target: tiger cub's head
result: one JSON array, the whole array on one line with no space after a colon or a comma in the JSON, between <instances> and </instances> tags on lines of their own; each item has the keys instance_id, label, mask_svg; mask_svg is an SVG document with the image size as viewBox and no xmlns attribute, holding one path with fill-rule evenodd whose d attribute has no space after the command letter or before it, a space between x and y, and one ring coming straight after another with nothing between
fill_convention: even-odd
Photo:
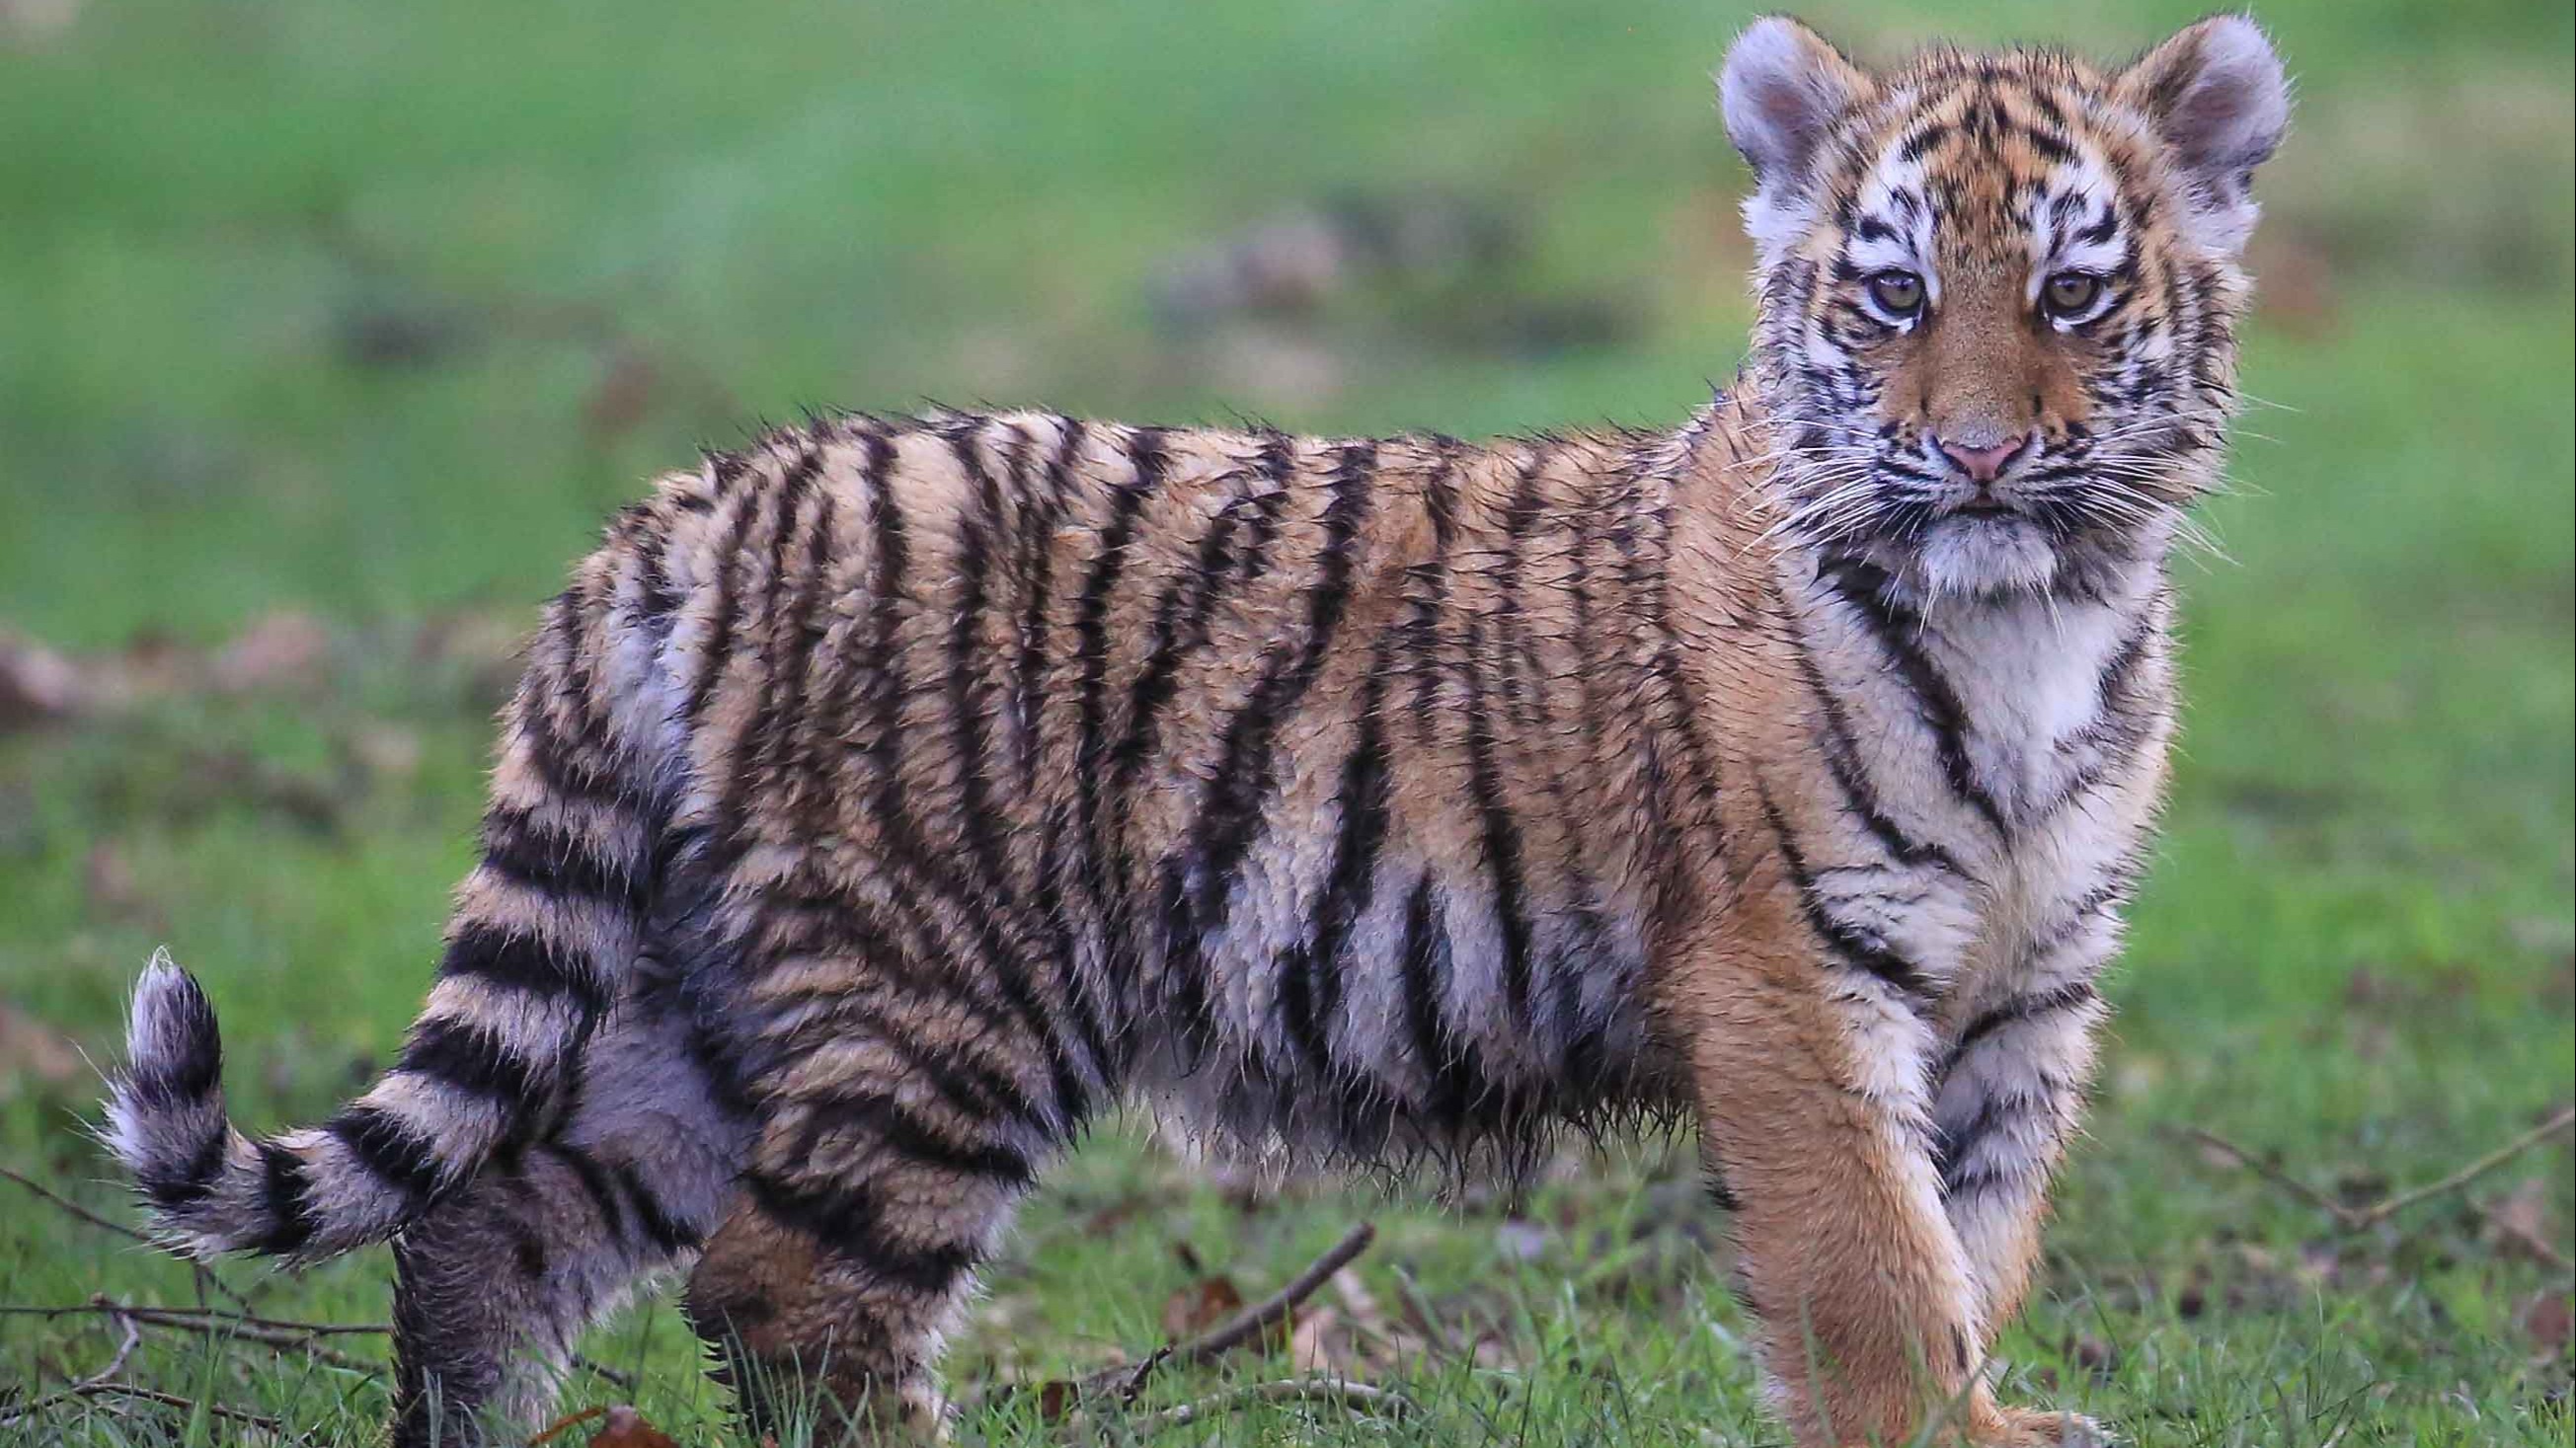
<instances>
[{"instance_id":1,"label":"tiger cub's head","mask_svg":"<svg viewBox=\"0 0 2576 1448\"><path fill-rule=\"evenodd\" d=\"M1887 72L1869 71L1791 18L1761 19L1736 42L1719 77L1727 133L1755 172L1745 218L1759 251L1761 308L1753 370L1775 421L1793 527L1820 546L1873 562L1926 598L2076 588L2107 566L2159 556L2218 467L2222 426L2234 403L2234 326L2247 290L2238 262L2256 218L2250 175L2276 148L2289 114L2283 68L2262 32L2239 16L2198 22L2126 67L2106 71L2052 50L1979 54L1934 48Z\"/></svg>"}]
</instances>

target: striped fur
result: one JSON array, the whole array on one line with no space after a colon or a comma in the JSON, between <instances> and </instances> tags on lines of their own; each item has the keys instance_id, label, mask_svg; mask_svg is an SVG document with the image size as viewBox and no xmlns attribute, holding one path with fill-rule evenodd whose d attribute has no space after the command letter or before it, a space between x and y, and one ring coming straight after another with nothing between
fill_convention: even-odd
<instances>
[{"instance_id":1,"label":"striped fur","mask_svg":"<svg viewBox=\"0 0 2576 1448\"><path fill-rule=\"evenodd\" d=\"M488 1414L534 1422L579 1328L642 1275L690 1266L686 1305L759 1422L779 1372L795 1369L880 1427L937 1431L933 1362L1011 1208L1091 1120L1136 1101L1224 1143L1313 1163L1515 1163L1564 1125L1688 1111L1737 1211L1767 1373L1802 1444L1904 1437L1938 1404L1978 1444L2089 1441L2081 1421L1994 1404L1975 1368L2028 1285L2047 1179L2077 1121L2108 960L2161 788L2174 704L2165 560L2220 460L2250 169L2278 131L2279 67L2250 25L2219 19L2113 75L2051 53L1933 54L1873 76L1788 20L1748 31L1722 78L1730 130L1757 168L1762 314L1746 373L1678 429L1468 442L1120 426L1031 413L816 419L674 477L620 517L549 613L504 726L481 862L463 886L439 979L394 1071L323 1127L253 1141L226 1123L214 1014L192 980L158 962L140 987L109 1134L175 1244L311 1259L398 1234L399 1442L472 1439Z\"/></svg>"}]
</instances>

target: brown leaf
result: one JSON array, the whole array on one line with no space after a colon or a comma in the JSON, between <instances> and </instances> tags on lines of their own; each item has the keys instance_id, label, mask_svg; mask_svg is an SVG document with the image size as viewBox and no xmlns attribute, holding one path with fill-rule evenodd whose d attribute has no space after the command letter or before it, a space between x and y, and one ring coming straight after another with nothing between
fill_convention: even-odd
<instances>
[{"instance_id":1,"label":"brown leaf","mask_svg":"<svg viewBox=\"0 0 2576 1448\"><path fill-rule=\"evenodd\" d=\"M2520 1323L2524 1331L2544 1353L2555 1355L2565 1350L2576 1331L2576 1308L2567 1292L2559 1291L2537 1294L2526 1303L2519 1314Z\"/></svg>"},{"instance_id":2,"label":"brown leaf","mask_svg":"<svg viewBox=\"0 0 2576 1448\"><path fill-rule=\"evenodd\" d=\"M1039 1383L1033 1390L1040 1420L1047 1423L1061 1422L1074 1411L1080 1402L1081 1390L1077 1383L1064 1379L1051 1379Z\"/></svg>"},{"instance_id":3,"label":"brown leaf","mask_svg":"<svg viewBox=\"0 0 2576 1448\"><path fill-rule=\"evenodd\" d=\"M581 1424L603 1416L607 1411L606 1407L594 1406L560 1418L536 1434L528 1440L528 1448L540 1448Z\"/></svg>"},{"instance_id":4,"label":"brown leaf","mask_svg":"<svg viewBox=\"0 0 2576 1448\"><path fill-rule=\"evenodd\" d=\"M1333 1275L1331 1285L1343 1309L1359 1329L1381 1335L1391 1335L1392 1329L1388 1316L1354 1269L1345 1268Z\"/></svg>"},{"instance_id":5,"label":"brown leaf","mask_svg":"<svg viewBox=\"0 0 2576 1448\"><path fill-rule=\"evenodd\" d=\"M2553 1236L2548 1184L2541 1177L2526 1178L2509 1193L2484 1209L2501 1249L2509 1255L2547 1263Z\"/></svg>"},{"instance_id":6,"label":"brown leaf","mask_svg":"<svg viewBox=\"0 0 2576 1448\"><path fill-rule=\"evenodd\" d=\"M590 1440L591 1448L679 1448L675 1440L652 1425L633 1407L621 1404L607 1408L604 1425Z\"/></svg>"},{"instance_id":7,"label":"brown leaf","mask_svg":"<svg viewBox=\"0 0 2576 1448\"><path fill-rule=\"evenodd\" d=\"M1243 1308L1244 1298L1228 1276L1214 1275L1201 1278L1170 1295L1163 1306L1161 1324L1167 1337L1176 1342L1207 1331Z\"/></svg>"},{"instance_id":8,"label":"brown leaf","mask_svg":"<svg viewBox=\"0 0 2576 1448\"><path fill-rule=\"evenodd\" d=\"M1352 1335L1337 1308L1325 1304L1299 1314L1289 1341L1289 1353L1298 1373L1348 1377L1353 1375L1363 1366Z\"/></svg>"}]
</instances>

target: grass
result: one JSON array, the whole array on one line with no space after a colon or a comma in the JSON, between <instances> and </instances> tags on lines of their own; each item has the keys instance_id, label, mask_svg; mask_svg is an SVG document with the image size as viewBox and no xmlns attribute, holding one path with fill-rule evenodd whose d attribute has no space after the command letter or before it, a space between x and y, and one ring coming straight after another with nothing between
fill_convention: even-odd
<instances>
[{"instance_id":1,"label":"grass","mask_svg":"<svg viewBox=\"0 0 2576 1448\"><path fill-rule=\"evenodd\" d=\"M50 1042L107 1056L133 969L167 939L225 1008L237 1112L257 1123L311 1118L381 1062L423 991L447 886L466 866L494 676L490 652L643 475L803 404L992 398L1183 421L1247 408L1301 428L1490 430L1677 416L1740 356L1745 308L1727 201L1739 183L1702 86L1738 14L1689 5L1105 6L970 14L949 6L415 7L145 0L84 8L60 35L1 34L0 168L0 624L166 687L74 725L0 735L0 1160L108 1213L125 1211L78 1126L94 1087ZM2576 1060L2576 565L2571 559L2571 24L2563 6L2289 0L2262 9L2301 76L2303 130L2271 171L2238 491L2209 510L2230 558L2185 567L2191 708L2170 823L2113 991L2121 1012L2087 1140L2067 1173L2045 1293L2001 1347L2015 1394L2096 1412L2147 1444L2565 1444L2571 1431L2567 1279L2495 1227L2500 1212L2566 1250L2576 1202L2564 1140L2359 1236L2180 1136L2210 1128L2347 1200L2437 1176L2568 1099ZM1026 1214L951 1362L954 1386L1065 1375L1158 1343L1165 1299L1211 1273L1260 1293L1367 1215L1382 1235L1356 1272L1387 1312L1416 1295L1453 1350L1364 1369L1426 1405L1415 1425L1348 1427L1294 1408L1246 1412L1156 1442L1769 1444L1724 1272L1723 1224L1685 1189L1687 1149L1649 1142L1509 1203L1439 1209L1316 1187L1246 1205L1116 1131L1069 1163ZM1234 322L1193 340L1158 329L1145 300L1166 258L1295 200L1453 194L1511 216L1516 250L1468 284L1357 286L1310 316ZM334 1442L363 1439L382 1412L379 1374L155 1332L124 1376ZM1 1186L0 1304L193 1303L190 1273ZM716 1439L722 1405L666 1301L647 1301L592 1337L591 1357L642 1376L633 1401L684 1442ZM244 1429L202 1413L90 1402L0 1430L0 1445L232 1442ZM0 1405L106 1363L118 1334L97 1317L0 1317ZM2138 4L2071 29L2058 7L2002 0L1941 18L1971 38L2037 34L2108 52L2142 46L2195 7ZM292 1279L231 1272L277 1316L381 1321L388 1273L375 1252ZM323 621L320 657L239 690L198 687L200 652L286 610ZM1845 0L1815 17L1869 49L1923 36L1931 22L1879 0ZM1291 1370L1275 1353L1158 1383L1149 1408ZM1023 1396L967 1420L968 1441L1062 1441ZM1572 307L1609 320L1582 346L1521 325ZM1343 1354L1353 1311L1327 1294L1308 1334ZM630 1396L580 1376L570 1407Z\"/></svg>"}]
</instances>

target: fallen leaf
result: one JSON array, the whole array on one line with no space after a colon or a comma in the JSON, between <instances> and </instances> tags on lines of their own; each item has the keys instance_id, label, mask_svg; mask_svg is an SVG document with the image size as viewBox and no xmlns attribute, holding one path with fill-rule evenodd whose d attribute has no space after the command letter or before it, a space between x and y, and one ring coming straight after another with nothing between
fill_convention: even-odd
<instances>
[{"instance_id":1,"label":"fallen leaf","mask_svg":"<svg viewBox=\"0 0 2576 1448\"><path fill-rule=\"evenodd\" d=\"M591 1448L679 1448L675 1440L652 1425L633 1407L621 1404L607 1408L604 1425L590 1440Z\"/></svg>"},{"instance_id":2,"label":"fallen leaf","mask_svg":"<svg viewBox=\"0 0 2576 1448\"><path fill-rule=\"evenodd\" d=\"M2576 1302L2566 1292L2543 1292L2530 1299L2519 1314L2520 1323L2524 1331L2543 1352L2553 1356L2565 1350L2576 1331Z\"/></svg>"},{"instance_id":3,"label":"fallen leaf","mask_svg":"<svg viewBox=\"0 0 2576 1448\"><path fill-rule=\"evenodd\" d=\"M540 1448L580 1424L599 1418L607 1412L606 1407L594 1406L560 1418L528 1439L528 1448Z\"/></svg>"},{"instance_id":4,"label":"fallen leaf","mask_svg":"<svg viewBox=\"0 0 2576 1448\"><path fill-rule=\"evenodd\" d=\"M1051 1379L1038 1384L1034 1391L1038 1414L1042 1421L1049 1423L1060 1422L1072 1412L1080 1401L1081 1393L1079 1385L1071 1380Z\"/></svg>"},{"instance_id":5,"label":"fallen leaf","mask_svg":"<svg viewBox=\"0 0 2576 1448\"><path fill-rule=\"evenodd\" d=\"M2527 1260L2549 1261L2544 1249L2553 1241L2549 1188L2541 1177L2527 1178L2506 1195L2484 1209L2502 1251Z\"/></svg>"},{"instance_id":6,"label":"fallen leaf","mask_svg":"<svg viewBox=\"0 0 2576 1448\"><path fill-rule=\"evenodd\" d=\"M1179 1341L1203 1333L1242 1309L1245 1300L1230 1278L1220 1275L1204 1276L1171 1294L1164 1303L1160 1323L1168 1339Z\"/></svg>"},{"instance_id":7,"label":"fallen leaf","mask_svg":"<svg viewBox=\"0 0 2576 1448\"><path fill-rule=\"evenodd\" d=\"M1289 1353L1297 1373L1349 1376L1360 1366L1351 1336L1339 1311L1333 1306L1323 1304L1300 1314L1289 1340Z\"/></svg>"}]
</instances>

